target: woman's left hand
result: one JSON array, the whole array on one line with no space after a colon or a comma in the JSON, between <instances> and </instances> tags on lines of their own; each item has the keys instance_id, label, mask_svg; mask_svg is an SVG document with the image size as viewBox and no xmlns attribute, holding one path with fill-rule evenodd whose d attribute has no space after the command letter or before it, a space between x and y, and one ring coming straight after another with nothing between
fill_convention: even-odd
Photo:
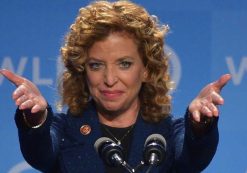
<instances>
[{"instance_id":1,"label":"woman's left hand","mask_svg":"<svg viewBox=\"0 0 247 173\"><path fill-rule=\"evenodd\" d=\"M219 110L217 106L218 105L222 105L224 104L224 100L220 94L220 93L222 89L227 83L231 78L231 74L226 74L221 76L218 80L211 83L206 86L202 89L197 97L190 103L189 107L190 117L193 122L199 123L208 118L217 117L219 116Z\"/></svg>"}]
</instances>

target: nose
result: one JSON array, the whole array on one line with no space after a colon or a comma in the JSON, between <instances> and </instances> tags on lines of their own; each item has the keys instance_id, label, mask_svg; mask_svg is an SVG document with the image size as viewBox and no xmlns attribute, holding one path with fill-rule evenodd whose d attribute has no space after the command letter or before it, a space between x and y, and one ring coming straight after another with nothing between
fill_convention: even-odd
<instances>
[{"instance_id":1,"label":"nose","mask_svg":"<svg viewBox=\"0 0 247 173\"><path fill-rule=\"evenodd\" d=\"M106 86L111 87L115 85L118 81L117 73L116 72L112 67L109 67L105 69L104 76L104 81L105 85L108 85Z\"/></svg>"}]
</instances>

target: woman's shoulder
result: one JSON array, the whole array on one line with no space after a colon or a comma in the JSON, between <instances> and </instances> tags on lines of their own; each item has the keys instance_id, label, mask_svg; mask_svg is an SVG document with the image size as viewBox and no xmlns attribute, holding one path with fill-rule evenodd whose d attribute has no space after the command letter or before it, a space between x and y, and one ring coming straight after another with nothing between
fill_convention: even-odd
<instances>
[{"instance_id":1,"label":"woman's shoulder","mask_svg":"<svg viewBox=\"0 0 247 173\"><path fill-rule=\"evenodd\" d=\"M166 118L162 119L158 124L158 125L163 126L167 126L171 127L178 126L183 126L185 122L185 118L184 117L174 116L173 114L169 114Z\"/></svg>"}]
</instances>

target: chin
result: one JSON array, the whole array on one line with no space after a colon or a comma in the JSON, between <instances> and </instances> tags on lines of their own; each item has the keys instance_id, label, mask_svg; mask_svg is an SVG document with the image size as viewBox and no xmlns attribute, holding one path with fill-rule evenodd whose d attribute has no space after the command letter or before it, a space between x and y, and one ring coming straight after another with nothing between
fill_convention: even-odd
<instances>
[{"instance_id":1,"label":"chin","mask_svg":"<svg viewBox=\"0 0 247 173\"><path fill-rule=\"evenodd\" d=\"M122 104L116 103L109 103L105 104L101 104L103 109L106 111L110 112L114 112L118 111L124 107Z\"/></svg>"},{"instance_id":2,"label":"chin","mask_svg":"<svg viewBox=\"0 0 247 173\"><path fill-rule=\"evenodd\" d=\"M114 112L119 111L121 107L117 106L103 106L103 109L107 110L105 111Z\"/></svg>"}]
</instances>

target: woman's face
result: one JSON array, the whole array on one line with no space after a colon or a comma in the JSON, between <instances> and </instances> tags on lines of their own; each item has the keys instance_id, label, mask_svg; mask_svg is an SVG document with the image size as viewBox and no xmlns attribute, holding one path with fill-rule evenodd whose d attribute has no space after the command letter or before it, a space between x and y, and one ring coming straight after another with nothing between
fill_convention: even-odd
<instances>
[{"instance_id":1,"label":"woman's face","mask_svg":"<svg viewBox=\"0 0 247 173\"><path fill-rule=\"evenodd\" d=\"M89 50L88 54L88 58L86 62L86 66L87 82L90 93L95 102L96 102L97 108L107 112L124 112L129 110L134 107L139 106L139 100L138 96L142 83L144 80L146 71L141 58L139 54L137 45L134 40L130 35L125 32L115 32L110 34L107 38L102 41L95 42Z\"/></svg>"}]
</instances>

